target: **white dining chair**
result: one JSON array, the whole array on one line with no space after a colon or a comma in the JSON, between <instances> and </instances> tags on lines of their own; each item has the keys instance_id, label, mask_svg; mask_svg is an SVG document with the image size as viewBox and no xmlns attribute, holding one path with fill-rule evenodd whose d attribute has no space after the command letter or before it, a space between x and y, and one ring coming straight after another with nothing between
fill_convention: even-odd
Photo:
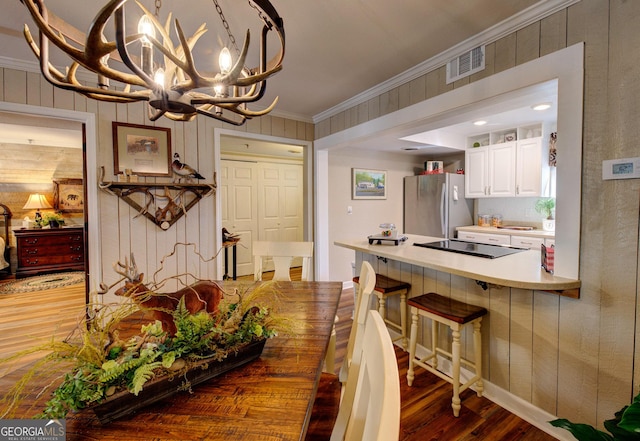
<instances>
[{"instance_id":1,"label":"white dining chair","mask_svg":"<svg viewBox=\"0 0 640 441\"><path fill-rule=\"evenodd\" d=\"M301 280L306 281L310 280L310 262L313 255L313 242L288 242L266 241L255 241L252 243L254 262L254 281L261 281L265 266L265 260L271 258L273 261L275 272L272 280L281 281L290 281L290 270L293 259L297 257L302 259L302 271Z\"/></svg>"},{"instance_id":2,"label":"white dining chair","mask_svg":"<svg viewBox=\"0 0 640 441\"><path fill-rule=\"evenodd\" d=\"M354 351L344 397L341 401L337 419L333 428L330 441L395 441L399 440L400 422L400 394L399 373L393 344L383 319L377 310L369 310L363 335L362 349L359 353ZM353 400L350 396L350 388L354 390Z\"/></svg>"},{"instance_id":3,"label":"white dining chair","mask_svg":"<svg viewBox=\"0 0 640 441\"><path fill-rule=\"evenodd\" d=\"M272 258L274 266L274 274L272 280L277 281L290 281L290 268L294 258L302 258L302 266L301 281L310 281L310 262L313 255L313 242L293 242L261 241L252 242L254 262L254 281L261 281L266 259ZM335 373L336 332L334 323L325 359L325 371L331 373ZM337 315L334 322L338 321Z\"/></svg>"},{"instance_id":4,"label":"white dining chair","mask_svg":"<svg viewBox=\"0 0 640 441\"><path fill-rule=\"evenodd\" d=\"M352 361L354 351L358 353L361 351L365 324L366 324L367 312L370 309L371 299L376 282L376 274L371 264L367 261L363 261L361 266L359 283L357 288L356 301L354 312L354 316L347 346L347 351L342 363L339 375L339 379L342 384L346 383L347 378Z\"/></svg>"}]
</instances>

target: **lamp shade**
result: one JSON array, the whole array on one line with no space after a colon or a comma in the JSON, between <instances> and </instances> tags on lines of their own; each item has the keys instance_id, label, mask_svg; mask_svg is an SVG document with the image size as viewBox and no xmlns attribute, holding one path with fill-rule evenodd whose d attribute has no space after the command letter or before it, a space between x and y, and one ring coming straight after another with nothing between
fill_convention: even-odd
<instances>
[{"instance_id":1,"label":"lamp shade","mask_svg":"<svg viewBox=\"0 0 640 441\"><path fill-rule=\"evenodd\" d=\"M52 207L47 200L44 195L36 193L30 195L28 200L22 209L43 209L52 208Z\"/></svg>"}]
</instances>

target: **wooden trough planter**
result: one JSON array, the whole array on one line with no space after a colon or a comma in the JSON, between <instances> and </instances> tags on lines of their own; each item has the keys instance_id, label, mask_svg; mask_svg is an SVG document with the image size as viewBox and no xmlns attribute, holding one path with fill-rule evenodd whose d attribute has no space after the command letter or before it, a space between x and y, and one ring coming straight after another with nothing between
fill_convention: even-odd
<instances>
[{"instance_id":1,"label":"wooden trough planter","mask_svg":"<svg viewBox=\"0 0 640 441\"><path fill-rule=\"evenodd\" d=\"M257 342L253 342L240 348L237 352L231 352L223 361L203 360L195 365L184 375L178 375L171 377L166 376L155 378L146 383L137 396L126 390L114 394L98 405L90 407L103 425L133 413L140 409L177 393L185 378L194 386L210 379L216 377L256 359L260 356L266 343L266 339Z\"/></svg>"}]
</instances>

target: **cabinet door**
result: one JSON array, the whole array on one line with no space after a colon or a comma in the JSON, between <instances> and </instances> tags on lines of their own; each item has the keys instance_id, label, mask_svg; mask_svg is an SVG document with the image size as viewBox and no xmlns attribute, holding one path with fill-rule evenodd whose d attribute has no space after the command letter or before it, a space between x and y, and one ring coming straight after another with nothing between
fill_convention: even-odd
<instances>
[{"instance_id":1,"label":"cabinet door","mask_svg":"<svg viewBox=\"0 0 640 441\"><path fill-rule=\"evenodd\" d=\"M488 196L487 192L488 186L488 147L479 147L467 149L465 153L465 198L483 198Z\"/></svg>"},{"instance_id":2,"label":"cabinet door","mask_svg":"<svg viewBox=\"0 0 640 441\"><path fill-rule=\"evenodd\" d=\"M515 143L503 143L489 146L489 156L488 161L489 169L488 173L489 179L489 187L487 192L490 197L508 197L515 196L515 177L516 155L516 147Z\"/></svg>"},{"instance_id":3,"label":"cabinet door","mask_svg":"<svg viewBox=\"0 0 640 441\"><path fill-rule=\"evenodd\" d=\"M516 196L521 197L537 197L542 195L542 155L541 138L531 138L522 140L517 142L516 184Z\"/></svg>"}]
</instances>

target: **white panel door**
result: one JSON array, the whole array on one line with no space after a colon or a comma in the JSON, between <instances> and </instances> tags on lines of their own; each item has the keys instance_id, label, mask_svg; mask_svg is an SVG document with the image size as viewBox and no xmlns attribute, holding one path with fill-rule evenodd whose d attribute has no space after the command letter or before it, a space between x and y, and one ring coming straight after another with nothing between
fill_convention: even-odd
<instances>
[{"instance_id":1,"label":"white panel door","mask_svg":"<svg viewBox=\"0 0 640 441\"><path fill-rule=\"evenodd\" d=\"M542 147L541 138L525 139L517 143L516 192L516 196L523 197L536 197L541 196L542 184Z\"/></svg>"},{"instance_id":2,"label":"white panel door","mask_svg":"<svg viewBox=\"0 0 640 441\"><path fill-rule=\"evenodd\" d=\"M515 196L515 178L516 156L516 147L514 142L501 144L491 145L489 148L489 188L488 193L490 197L500 197Z\"/></svg>"},{"instance_id":3,"label":"white panel door","mask_svg":"<svg viewBox=\"0 0 640 441\"><path fill-rule=\"evenodd\" d=\"M260 230L259 234L260 240L279 241L303 241L303 215L302 166L285 164L261 163L260 168L258 185L262 196L258 202L258 211Z\"/></svg>"},{"instance_id":4,"label":"white panel door","mask_svg":"<svg viewBox=\"0 0 640 441\"><path fill-rule=\"evenodd\" d=\"M488 147L480 147L476 148L469 148L465 153L465 198L483 198L488 196Z\"/></svg>"},{"instance_id":5,"label":"white panel door","mask_svg":"<svg viewBox=\"0 0 640 441\"><path fill-rule=\"evenodd\" d=\"M257 205L258 194L257 187L257 164L244 162L221 160L221 180L218 195L221 199L222 211L222 224L229 232L238 234L241 242L236 246L237 258L237 276L253 274L252 245L253 241L258 239L258 228ZM229 248L229 265L232 266L232 252ZM232 271L229 267L228 276L232 276ZM225 258L220 254L219 259Z\"/></svg>"},{"instance_id":6,"label":"white panel door","mask_svg":"<svg viewBox=\"0 0 640 441\"><path fill-rule=\"evenodd\" d=\"M230 232L240 234L240 243L237 247L237 276L252 274L254 269L252 257L252 244L254 240L277 241L303 241L303 165L268 163L258 163L221 160L221 178L218 194L221 198L223 226ZM265 270L273 269L271 261L266 261ZM231 254L229 250L229 263L231 266ZM293 261L294 266L300 262ZM231 268L227 273L231 276Z\"/></svg>"}]
</instances>

